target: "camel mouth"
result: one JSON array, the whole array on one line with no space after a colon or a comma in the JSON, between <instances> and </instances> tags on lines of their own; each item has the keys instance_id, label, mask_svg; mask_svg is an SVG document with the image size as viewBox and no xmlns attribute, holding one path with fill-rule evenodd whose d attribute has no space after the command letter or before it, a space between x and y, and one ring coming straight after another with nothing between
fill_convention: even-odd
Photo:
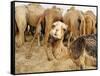
<instances>
[{"instance_id":1,"label":"camel mouth","mask_svg":"<svg viewBox=\"0 0 100 76\"><path fill-rule=\"evenodd\" d=\"M48 42L53 43L57 42L57 41L61 39L55 37L51 35L49 35L49 37Z\"/></svg>"}]
</instances>

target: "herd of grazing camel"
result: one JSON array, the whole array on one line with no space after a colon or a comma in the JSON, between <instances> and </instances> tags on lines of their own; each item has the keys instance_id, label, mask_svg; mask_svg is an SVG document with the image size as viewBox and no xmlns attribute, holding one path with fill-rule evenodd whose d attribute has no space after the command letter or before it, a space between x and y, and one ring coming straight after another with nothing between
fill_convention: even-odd
<instances>
[{"instance_id":1,"label":"herd of grazing camel","mask_svg":"<svg viewBox=\"0 0 100 76\"><path fill-rule=\"evenodd\" d=\"M17 6L15 8L15 17L16 25L15 29L16 37L15 36L17 46L20 47L25 43L25 32L30 32L33 34L32 32L35 31L33 37L32 41L30 45L31 47L34 46L34 40L37 39L38 46L43 46L45 47L45 49L49 47L49 46L53 48L52 49L51 54L48 53L48 50L45 51L49 60L57 59L57 60L65 58L66 59L71 58L75 64L81 68L81 69L85 67L87 65L96 66L97 48L97 37L96 39L97 35L96 29L97 29L96 17L92 10L88 10L85 12L79 10L74 7L69 8L64 14L65 15L62 15L63 11L62 9L56 6L52 6L51 8L47 8L45 9L42 5L33 3L32 3L27 5ZM30 49L27 53L26 58L29 59L30 59L32 55L32 51L35 51ZM41 38L42 36L43 45L41 43ZM35 27L34 28L34 29L31 28Z\"/></svg>"}]
</instances>

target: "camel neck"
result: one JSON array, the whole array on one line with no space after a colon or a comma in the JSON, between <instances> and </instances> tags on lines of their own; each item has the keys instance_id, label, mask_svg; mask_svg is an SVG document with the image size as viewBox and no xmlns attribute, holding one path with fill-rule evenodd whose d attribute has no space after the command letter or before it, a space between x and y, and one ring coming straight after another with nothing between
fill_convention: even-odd
<instances>
[{"instance_id":1,"label":"camel neck","mask_svg":"<svg viewBox=\"0 0 100 76\"><path fill-rule=\"evenodd\" d=\"M57 48L59 48L59 50L62 45L62 40L59 40L55 42L52 44L52 47L56 49Z\"/></svg>"}]
</instances>

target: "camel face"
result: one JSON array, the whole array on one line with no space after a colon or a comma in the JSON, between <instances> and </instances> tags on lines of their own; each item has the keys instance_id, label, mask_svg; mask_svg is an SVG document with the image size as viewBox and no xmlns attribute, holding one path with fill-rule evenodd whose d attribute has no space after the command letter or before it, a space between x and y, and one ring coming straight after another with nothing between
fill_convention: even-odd
<instances>
[{"instance_id":1,"label":"camel face","mask_svg":"<svg viewBox=\"0 0 100 76\"><path fill-rule=\"evenodd\" d=\"M53 38L55 40L62 40L64 36L64 32L67 30L67 26L63 23L59 21L58 21L54 23L53 22L52 28L49 35L52 37L50 38Z\"/></svg>"}]
</instances>

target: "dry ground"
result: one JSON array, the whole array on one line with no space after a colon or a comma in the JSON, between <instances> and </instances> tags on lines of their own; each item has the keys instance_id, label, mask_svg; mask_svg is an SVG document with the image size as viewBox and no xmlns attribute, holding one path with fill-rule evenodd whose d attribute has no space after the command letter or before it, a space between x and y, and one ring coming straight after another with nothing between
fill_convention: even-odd
<instances>
[{"instance_id":1,"label":"dry ground","mask_svg":"<svg viewBox=\"0 0 100 76\"><path fill-rule=\"evenodd\" d=\"M46 54L44 50L43 46L39 47L36 45L32 47L33 53L32 58L30 59L26 59L25 56L27 52L29 49L31 42L32 37L31 36L27 36L27 40L22 47L18 48L16 45L16 48L15 53L16 51L15 58L15 63L16 73L28 73L39 72L43 72L58 71L73 70L79 70L78 66L77 68L76 66L71 59L61 60L56 60L48 61L47 58ZM88 67L88 69L90 69L93 67Z\"/></svg>"}]
</instances>

